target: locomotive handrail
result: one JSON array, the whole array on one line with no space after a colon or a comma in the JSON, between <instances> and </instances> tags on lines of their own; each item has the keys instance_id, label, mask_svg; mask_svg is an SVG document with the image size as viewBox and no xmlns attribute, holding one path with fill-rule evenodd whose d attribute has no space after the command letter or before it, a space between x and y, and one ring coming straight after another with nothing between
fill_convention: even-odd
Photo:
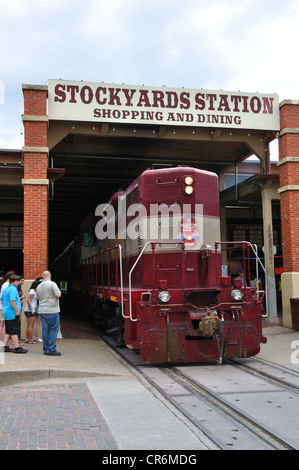
<instances>
[{"instance_id":1,"label":"locomotive handrail","mask_svg":"<svg viewBox=\"0 0 299 470\"><path fill-rule=\"evenodd\" d=\"M83 263L89 265L90 262L93 263L93 260L96 259L96 284L98 284L98 256L100 255L101 266L102 288L103 291L103 256L105 252L109 255L110 252L114 250L119 250L119 260L120 278L120 282L121 304L121 310L123 318L130 318L129 316L125 316L124 313L123 290L123 278L122 255L122 248L120 244L118 244L111 248L99 251L101 252L83 260ZM92 269L91 272L91 280L93 285L93 280L94 274ZM110 270L110 260L108 255L108 265ZM117 259L116 261L116 267L117 265ZM89 269L88 274L89 276Z\"/></svg>"},{"instance_id":2,"label":"locomotive handrail","mask_svg":"<svg viewBox=\"0 0 299 470\"><path fill-rule=\"evenodd\" d=\"M257 287L257 292L259 295L259 292L264 292L266 300L267 311L268 311L268 298L267 279L267 274L266 270L261 261L258 255L257 246L256 244L252 245L249 241L248 243L254 253L256 257L256 275L257 283L256 281ZM259 262L264 272L265 276L265 289L264 291L260 290L259 291L258 272L258 262ZM264 318L268 317L268 313L265 314L261 316L263 317Z\"/></svg>"},{"instance_id":3,"label":"locomotive handrail","mask_svg":"<svg viewBox=\"0 0 299 470\"><path fill-rule=\"evenodd\" d=\"M177 267L169 267L163 268L161 264L158 264L157 267L159 271L174 271L178 270L181 266L181 264L179 263L175 266Z\"/></svg>"},{"instance_id":4,"label":"locomotive handrail","mask_svg":"<svg viewBox=\"0 0 299 470\"><path fill-rule=\"evenodd\" d=\"M95 254L91 256L82 260L84 265L87 265L88 269L87 268L88 279L88 283L93 285L94 283L94 273L92 268L88 268L94 264L96 265L94 266L97 266L98 258L98 254ZM97 269L95 274L96 280L96 285L98 280ZM95 264L94 261L94 260L96 260Z\"/></svg>"},{"instance_id":5,"label":"locomotive handrail","mask_svg":"<svg viewBox=\"0 0 299 470\"><path fill-rule=\"evenodd\" d=\"M122 262L122 248L120 244L115 246L118 247L119 251L119 255L120 269L120 275L121 293L121 312L123 317L126 318L124 314L123 296L123 279Z\"/></svg>"},{"instance_id":6,"label":"locomotive handrail","mask_svg":"<svg viewBox=\"0 0 299 470\"><path fill-rule=\"evenodd\" d=\"M179 181L178 178L174 178L176 179L174 181L170 181L162 182L158 179L156 180L156 184L164 185L175 184Z\"/></svg>"},{"instance_id":7,"label":"locomotive handrail","mask_svg":"<svg viewBox=\"0 0 299 470\"><path fill-rule=\"evenodd\" d=\"M156 245L175 244L175 245L180 244L182 247L183 253L184 251L184 242L170 242L152 241L148 241L144 246L137 258L129 273L129 317L131 321L137 321L137 318L133 318L132 315L132 300L131 289L132 291L131 281L132 273L134 270L139 261L148 245L152 245L152 251L154 251L156 246ZM183 285L184 283L184 274L183 276ZM183 269L183 265L182 263L182 267Z\"/></svg>"},{"instance_id":8,"label":"locomotive handrail","mask_svg":"<svg viewBox=\"0 0 299 470\"><path fill-rule=\"evenodd\" d=\"M123 317L125 318L129 318L129 317L124 315L123 295L123 279L122 260L122 248L120 244L118 244L111 248L107 248L106 250L102 250L101 252L102 256L106 251L107 253L107 254L114 250L119 250L119 259L120 277L120 281L121 301L121 312ZM110 260L109 258L108 262L109 270L110 268ZM101 259L102 264L103 266L103 255ZM116 268L117 266L117 259L116 261ZM108 279L108 280L110 284L110 279ZM103 280L102 278L102 282L103 284Z\"/></svg>"},{"instance_id":9,"label":"locomotive handrail","mask_svg":"<svg viewBox=\"0 0 299 470\"><path fill-rule=\"evenodd\" d=\"M137 264L144 252L147 247L151 242L147 242L144 246L136 260L129 273L129 317L131 321L137 321L137 317L135 320L132 316L132 305L131 286L131 279L132 273L135 268Z\"/></svg>"},{"instance_id":10,"label":"locomotive handrail","mask_svg":"<svg viewBox=\"0 0 299 470\"><path fill-rule=\"evenodd\" d=\"M265 292L266 304L268 310L268 299L267 278L267 272L258 255L257 246L256 244L254 245L247 241L235 241L231 242L225 241L216 241L215 244L215 249L217 252L217 246L220 245L233 245L237 244L241 245L245 245L249 246L252 250L256 258L256 268L257 290L257 295L261 292ZM259 263L265 275L265 289L264 291L259 289L258 276L258 267ZM262 315L263 318L269 317L267 312L266 314Z\"/></svg>"}]
</instances>

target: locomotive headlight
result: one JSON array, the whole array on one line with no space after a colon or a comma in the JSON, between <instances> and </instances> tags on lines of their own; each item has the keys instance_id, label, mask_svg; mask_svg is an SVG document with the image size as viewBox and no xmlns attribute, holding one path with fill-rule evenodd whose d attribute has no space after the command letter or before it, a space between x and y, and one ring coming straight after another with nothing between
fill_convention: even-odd
<instances>
[{"instance_id":1,"label":"locomotive headlight","mask_svg":"<svg viewBox=\"0 0 299 470\"><path fill-rule=\"evenodd\" d=\"M193 187L191 186L186 186L185 191L186 194L191 195L193 192Z\"/></svg>"},{"instance_id":2,"label":"locomotive headlight","mask_svg":"<svg viewBox=\"0 0 299 470\"><path fill-rule=\"evenodd\" d=\"M158 299L160 303L165 303L169 302L171 297L168 291L161 291L158 295Z\"/></svg>"},{"instance_id":3,"label":"locomotive headlight","mask_svg":"<svg viewBox=\"0 0 299 470\"><path fill-rule=\"evenodd\" d=\"M241 301L243 297L243 293L239 290L238 289L234 289L233 291L232 289L231 295L231 299L234 301Z\"/></svg>"},{"instance_id":4,"label":"locomotive headlight","mask_svg":"<svg viewBox=\"0 0 299 470\"><path fill-rule=\"evenodd\" d=\"M184 179L185 184L189 186L192 185L193 181L194 181L192 177L190 176L185 177L185 181Z\"/></svg>"},{"instance_id":5,"label":"locomotive headlight","mask_svg":"<svg viewBox=\"0 0 299 470\"><path fill-rule=\"evenodd\" d=\"M190 195L193 193L194 189L192 185L194 181L193 177L189 176L187 176L184 178L184 182L186 186L184 190L185 192L185 194Z\"/></svg>"}]
</instances>

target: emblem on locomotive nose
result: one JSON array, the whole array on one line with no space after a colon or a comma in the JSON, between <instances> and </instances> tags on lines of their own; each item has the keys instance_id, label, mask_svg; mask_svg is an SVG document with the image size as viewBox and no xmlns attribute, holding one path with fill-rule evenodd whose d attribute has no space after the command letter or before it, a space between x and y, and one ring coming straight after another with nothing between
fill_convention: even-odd
<instances>
[{"instance_id":1,"label":"emblem on locomotive nose","mask_svg":"<svg viewBox=\"0 0 299 470\"><path fill-rule=\"evenodd\" d=\"M195 218L193 217L186 217L181 220L180 227L180 232L178 236L177 240L181 242L184 242L185 246L189 248L194 247L198 242L200 237L199 236L199 230L197 222Z\"/></svg>"}]
</instances>

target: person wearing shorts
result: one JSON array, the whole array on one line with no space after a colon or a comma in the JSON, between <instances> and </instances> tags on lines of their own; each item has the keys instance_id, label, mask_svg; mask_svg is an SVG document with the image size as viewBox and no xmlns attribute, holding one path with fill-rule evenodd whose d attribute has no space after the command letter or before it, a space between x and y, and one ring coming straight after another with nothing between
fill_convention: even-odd
<instances>
[{"instance_id":1,"label":"person wearing shorts","mask_svg":"<svg viewBox=\"0 0 299 470\"><path fill-rule=\"evenodd\" d=\"M2 303L2 310L5 320L5 329L4 344L3 348L4 352L12 352L20 354L21 353L27 353L27 350L22 348L19 344L19 338L21 330L20 314L21 312L21 303L18 290L17 288L19 284L19 276L13 274L10 278L10 283L4 291L1 297ZM10 338L12 341L15 348L11 350L8 345Z\"/></svg>"},{"instance_id":2,"label":"person wearing shorts","mask_svg":"<svg viewBox=\"0 0 299 470\"><path fill-rule=\"evenodd\" d=\"M27 326L25 336L25 342L31 344L35 344L36 342L33 338L33 331L37 306L36 289L39 284L39 280L35 280L32 284L28 293L27 302L27 303L24 309L24 313L26 317L27 321Z\"/></svg>"}]
</instances>

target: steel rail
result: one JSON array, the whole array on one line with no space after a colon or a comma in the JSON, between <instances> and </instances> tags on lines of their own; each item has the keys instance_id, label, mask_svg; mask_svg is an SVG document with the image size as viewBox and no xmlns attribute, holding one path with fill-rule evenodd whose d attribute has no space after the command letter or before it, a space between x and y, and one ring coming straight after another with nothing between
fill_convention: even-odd
<instances>
[{"instance_id":1,"label":"steel rail","mask_svg":"<svg viewBox=\"0 0 299 470\"><path fill-rule=\"evenodd\" d=\"M237 450L240 445L237 440L233 442L228 442L209 429L209 426L203 423L179 403L181 395L171 394L164 385L164 379L159 381L155 377L156 370L159 376L164 375L173 381L173 384L183 387L186 391L186 395L195 399L202 404L208 404L218 417L225 420L234 426L236 431L242 432L244 436L248 435L248 442L254 442L255 446L260 442L260 447L272 450L297 450L297 448L270 429L266 429L263 425L241 411L235 408L223 398L218 396L209 389L191 378L176 367L164 367L148 366L134 351L123 348L114 349L112 345L112 341L107 337L101 338L111 346L116 353L148 383L155 389L194 426L210 440L218 449L225 450ZM151 377L151 370L155 373ZM251 449L249 443L247 450ZM205 419L204 414L201 418ZM251 373L255 374L255 370Z\"/></svg>"},{"instance_id":2,"label":"steel rail","mask_svg":"<svg viewBox=\"0 0 299 470\"><path fill-rule=\"evenodd\" d=\"M221 412L226 414L229 419L233 420L247 430L248 434L252 434L265 443L274 450L296 450L295 447L273 432L267 429L247 415L234 408L233 406L203 385L199 384L183 373L174 367L168 369L175 380L180 381L194 393L196 393L205 400L209 402L210 404ZM228 448L226 443L220 442L218 438L215 442L224 450ZM213 439L210 434L210 439Z\"/></svg>"}]
</instances>

